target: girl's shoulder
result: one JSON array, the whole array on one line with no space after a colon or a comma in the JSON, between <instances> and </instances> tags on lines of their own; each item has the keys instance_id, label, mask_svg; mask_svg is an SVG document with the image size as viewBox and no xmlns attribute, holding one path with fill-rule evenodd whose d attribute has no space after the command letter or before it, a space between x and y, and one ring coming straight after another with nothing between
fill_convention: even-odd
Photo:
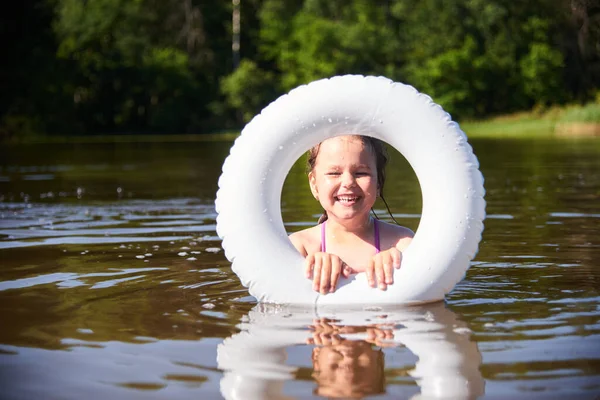
<instances>
[{"instance_id":1,"label":"girl's shoulder","mask_svg":"<svg viewBox=\"0 0 600 400\"><path fill-rule=\"evenodd\" d=\"M414 232L410 229L406 227L398 225L385 222L380 220L378 223L380 232L381 239L385 247L395 247L402 251L409 245L412 240L414 236Z\"/></svg>"},{"instance_id":2,"label":"girl's shoulder","mask_svg":"<svg viewBox=\"0 0 600 400\"><path fill-rule=\"evenodd\" d=\"M289 239L296 248L303 256L307 256L308 254L317 251L314 249L320 249L320 224L312 227L299 231L293 233L289 235Z\"/></svg>"}]
</instances>

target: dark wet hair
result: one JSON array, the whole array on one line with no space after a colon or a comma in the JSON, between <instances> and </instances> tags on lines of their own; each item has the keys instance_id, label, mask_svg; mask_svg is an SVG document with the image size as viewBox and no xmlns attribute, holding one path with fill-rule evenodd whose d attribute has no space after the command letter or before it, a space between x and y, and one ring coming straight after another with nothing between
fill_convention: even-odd
<instances>
[{"instance_id":1,"label":"dark wet hair","mask_svg":"<svg viewBox=\"0 0 600 400\"><path fill-rule=\"evenodd\" d=\"M361 140L363 144L371 150L375 157L376 163L378 197L380 197L385 205L388 212L393 221L397 224L399 223L394 218L386 201L383 195L383 190L386 176L385 174L385 170L388 160L387 150L383 141L369 136L355 135L348 135ZM319 153L321 142L308 151L307 168L307 172L312 172L316 164L316 160ZM319 224L327 220L328 216L325 210L318 221ZM379 219L372 208L371 210L377 219Z\"/></svg>"}]
</instances>

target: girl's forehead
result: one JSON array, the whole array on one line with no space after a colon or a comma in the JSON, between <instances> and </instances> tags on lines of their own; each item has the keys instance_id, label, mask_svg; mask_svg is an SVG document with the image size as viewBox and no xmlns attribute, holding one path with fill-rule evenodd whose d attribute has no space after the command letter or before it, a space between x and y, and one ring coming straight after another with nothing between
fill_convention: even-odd
<instances>
[{"instance_id":1,"label":"girl's forehead","mask_svg":"<svg viewBox=\"0 0 600 400\"><path fill-rule=\"evenodd\" d=\"M368 150L365 144L361 138L354 136L340 136L328 139L327 139L320 144L319 154L323 152L330 153L360 153L366 150Z\"/></svg>"},{"instance_id":2,"label":"girl's forehead","mask_svg":"<svg viewBox=\"0 0 600 400\"><path fill-rule=\"evenodd\" d=\"M340 136L325 140L320 145L316 160L316 164L327 165L343 163L344 164L350 162L351 164L370 165L371 168L374 168L376 163L376 157L371 147L364 142L361 137L353 136Z\"/></svg>"}]
</instances>

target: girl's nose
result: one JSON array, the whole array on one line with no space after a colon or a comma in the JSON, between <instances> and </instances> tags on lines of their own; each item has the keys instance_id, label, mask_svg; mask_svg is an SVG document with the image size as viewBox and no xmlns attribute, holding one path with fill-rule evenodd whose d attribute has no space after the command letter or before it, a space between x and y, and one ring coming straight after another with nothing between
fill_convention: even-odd
<instances>
[{"instance_id":1,"label":"girl's nose","mask_svg":"<svg viewBox=\"0 0 600 400\"><path fill-rule=\"evenodd\" d=\"M348 172L344 172L342 176L342 185L345 187L351 187L355 185L356 181L354 175Z\"/></svg>"}]
</instances>

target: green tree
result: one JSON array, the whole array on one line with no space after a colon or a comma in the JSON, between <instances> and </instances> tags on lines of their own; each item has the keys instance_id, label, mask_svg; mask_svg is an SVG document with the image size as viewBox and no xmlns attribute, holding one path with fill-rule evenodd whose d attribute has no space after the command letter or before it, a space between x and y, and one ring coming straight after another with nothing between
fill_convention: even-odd
<instances>
[{"instance_id":1,"label":"green tree","mask_svg":"<svg viewBox=\"0 0 600 400\"><path fill-rule=\"evenodd\" d=\"M271 71L265 71L259 68L253 61L247 60L242 60L238 68L231 74L223 78L221 82L221 89L225 96L225 100L227 105L241 113L241 118L244 123L249 122L256 113L261 109L267 105L268 101L274 98L276 94L275 86L274 75Z\"/></svg>"},{"instance_id":2,"label":"green tree","mask_svg":"<svg viewBox=\"0 0 600 400\"><path fill-rule=\"evenodd\" d=\"M252 59L263 76L265 70L273 70L275 79L269 77L268 81L273 82L276 94L284 93L299 85L318 79L340 74L353 73L375 75L384 75L394 79L400 78L400 69L402 53L397 24L389 18L388 9L383 5L374 5L372 1L363 0L341 1L305 0L265 0L260 8L259 19L260 26L258 54ZM259 111L258 105L266 103L275 98L270 96L274 92L265 90L255 91L256 79L239 79L240 76L247 76L248 71L241 71L224 80L222 90L227 94L228 104L240 110L246 117ZM234 81L240 85L236 91L240 93L249 93L256 98L251 101L242 101L244 109L234 105L233 88Z\"/></svg>"},{"instance_id":3,"label":"green tree","mask_svg":"<svg viewBox=\"0 0 600 400\"><path fill-rule=\"evenodd\" d=\"M525 2L504 2L496 0L456 0L452 1L424 0L415 5L405 0L398 0L391 11L397 18L402 19L406 27L405 39L408 45L405 69L407 79L420 89L425 91L452 113L462 116L480 116L526 108L538 102L546 102L552 92L556 99L563 99L563 71L558 37L548 32L560 32L560 27L564 25L564 9L562 4L547 0L532 0Z\"/></svg>"},{"instance_id":4,"label":"green tree","mask_svg":"<svg viewBox=\"0 0 600 400\"><path fill-rule=\"evenodd\" d=\"M196 130L204 120L210 117L208 105L218 92L217 77L227 58L222 56L225 43L220 37L219 30L224 33L223 18L227 13L225 8L194 5L191 0L181 1L142 0L138 1L114 0L99 0L92 2L81 2L77 0L59 0L55 29L60 40L59 55L73 63L77 72L71 83L75 109L90 131L183 131ZM210 24L215 36L207 36L207 29Z\"/></svg>"}]
</instances>

